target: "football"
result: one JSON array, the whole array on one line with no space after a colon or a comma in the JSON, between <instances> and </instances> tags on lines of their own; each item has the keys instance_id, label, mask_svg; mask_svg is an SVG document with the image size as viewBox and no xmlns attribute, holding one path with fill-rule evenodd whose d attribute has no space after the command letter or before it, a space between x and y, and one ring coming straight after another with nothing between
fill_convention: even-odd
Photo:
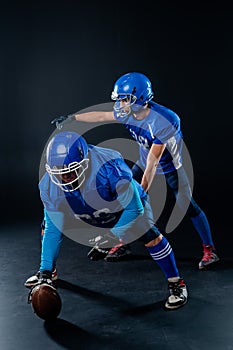
<instances>
[{"instance_id":1,"label":"football","mask_svg":"<svg viewBox=\"0 0 233 350\"><path fill-rule=\"evenodd\" d=\"M31 302L32 308L35 314L42 319L47 320L51 320L57 318L60 313L62 305L61 299L57 291L54 287L47 284L42 284L35 287L34 287L31 293Z\"/></svg>"}]
</instances>

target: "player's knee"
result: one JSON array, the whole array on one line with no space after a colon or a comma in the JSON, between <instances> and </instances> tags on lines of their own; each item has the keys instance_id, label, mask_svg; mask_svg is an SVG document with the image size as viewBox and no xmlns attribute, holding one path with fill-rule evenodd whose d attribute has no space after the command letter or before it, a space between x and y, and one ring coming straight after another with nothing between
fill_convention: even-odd
<instances>
[{"instance_id":1,"label":"player's knee","mask_svg":"<svg viewBox=\"0 0 233 350\"><path fill-rule=\"evenodd\" d=\"M162 240L163 236L161 233L160 235L149 242L147 243L145 243L145 247L152 247L158 244L160 244L158 243Z\"/></svg>"}]
</instances>

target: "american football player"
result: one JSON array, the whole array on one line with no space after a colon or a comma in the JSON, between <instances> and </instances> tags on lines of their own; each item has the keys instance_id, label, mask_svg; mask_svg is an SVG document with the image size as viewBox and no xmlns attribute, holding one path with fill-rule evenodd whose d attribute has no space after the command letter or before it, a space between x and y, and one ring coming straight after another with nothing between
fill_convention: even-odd
<instances>
[{"instance_id":1,"label":"american football player","mask_svg":"<svg viewBox=\"0 0 233 350\"><path fill-rule=\"evenodd\" d=\"M52 273L57 260L62 242L63 233L67 224L76 228L86 224L91 232L95 227L105 233L97 242L89 254L90 259L96 260L96 254L106 255L111 247L121 243L129 243L135 240L141 240L152 258L162 270L167 280L170 293L165 303L166 309L176 309L182 306L187 302L188 294L186 285L178 270L172 248L167 240L159 231L154 222L148 195L137 181L133 179L131 170L125 162L120 153L116 151L87 144L84 138L75 132L69 131L59 133L52 137L48 144L46 154L46 171L39 184L40 195L44 208L44 220L45 224L42 244L41 259L37 284L44 283L51 284Z\"/></svg>"},{"instance_id":2,"label":"american football player","mask_svg":"<svg viewBox=\"0 0 233 350\"><path fill-rule=\"evenodd\" d=\"M213 240L210 226L206 215L194 199L191 192L190 182L183 166L183 161L182 157L183 137L181 129L181 122L179 116L172 110L153 101L154 94L151 82L144 74L137 72L131 72L121 76L116 80L111 97L114 102L115 100L113 111L97 111L82 113L81 114L75 113L68 116L62 116L53 120L52 123L57 125L58 129L62 127L62 123L72 120L90 122L119 121L128 130L132 137L139 145L139 159L132 169L134 177L140 182L145 191L148 191L155 176L163 174L176 199L176 202L183 213L187 214L200 238L203 246L203 256L199 263L199 269L203 270L219 260ZM110 261L119 260L125 253L129 251L129 246L120 245L110 251L105 260Z\"/></svg>"}]
</instances>

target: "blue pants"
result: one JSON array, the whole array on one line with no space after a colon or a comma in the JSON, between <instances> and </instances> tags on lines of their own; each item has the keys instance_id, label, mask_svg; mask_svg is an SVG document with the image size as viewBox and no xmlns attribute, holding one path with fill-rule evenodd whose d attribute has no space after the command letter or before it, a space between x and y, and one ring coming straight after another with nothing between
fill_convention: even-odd
<instances>
[{"instance_id":1,"label":"blue pants","mask_svg":"<svg viewBox=\"0 0 233 350\"><path fill-rule=\"evenodd\" d=\"M191 218L198 216L202 211L193 198L191 192L188 178L185 171L183 167L179 168L179 169L169 173L164 174L167 184L171 189L176 198L178 204L181 210L184 206L186 208L187 201L191 202L190 203L187 210L187 215ZM143 175L143 171L139 165L135 164L132 168L133 176L140 184ZM178 193L178 183L180 185L180 189ZM179 192L179 197L178 195Z\"/></svg>"}]
</instances>

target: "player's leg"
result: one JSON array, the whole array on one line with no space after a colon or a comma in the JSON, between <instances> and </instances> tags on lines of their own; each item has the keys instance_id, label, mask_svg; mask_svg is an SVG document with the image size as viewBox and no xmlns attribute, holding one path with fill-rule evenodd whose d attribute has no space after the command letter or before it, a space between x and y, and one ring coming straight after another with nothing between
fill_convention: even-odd
<instances>
[{"instance_id":1,"label":"player's leg","mask_svg":"<svg viewBox=\"0 0 233 350\"><path fill-rule=\"evenodd\" d=\"M144 240L144 244L152 258L157 264L163 272L168 281L168 287L170 294L165 303L165 307L168 309L177 309L182 306L186 304L188 298L188 294L187 287L183 279L180 275L177 267L175 258L174 253L171 246L165 237L161 234L154 228L147 232L142 238Z\"/></svg>"},{"instance_id":2,"label":"player's leg","mask_svg":"<svg viewBox=\"0 0 233 350\"><path fill-rule=\"evenodd\" d=\"M160 267L168 281L168 286L170 294L164 306L169 309L176 309L186 304L188 296L187 288L185 283L183 279L180 275L177 266L173 250L170 244L166 238L160 233L157 227L154 224L140 239L144 244L152 258L157 264ZM148 218L151 222L153 219L152 211L150 205L147 203L145 207L145 211L147 211Z\"/></svg>"},{"instance_id":3,"label":"player's leg","mask_svg":"<svg viewBox=\"0 0 233 350\"><path fill-rule=\"evenodd\" d=\"M210 266L220 260L219 259L219 258L216 251L215 246L213 242L210 226L207 218L205 214L202 209L200 209L198 205L196 203L192 197L192 199L190 205L188 209L187 214L190 218L192 222L202 241L203 249L203 255L201 260L199 263L199 268L200 270L208 268Z\"/></svg>"},{"instance_id":4,"label":"player's leg","mask_svg":"<svg viewBox=\"0 0 233 350\"><path fill-rule=\"evenodd\" d=\"M144 171L141 165L140 161L139 161L135 163L131 169L132 170L133 178L139 183L141 183L142 178L144 173Z\"/></svg>"},{"instance_id":5,"label":"player's leg","mask_svg":"<svg viewBox=\"0 0 233 350\"><path fill-rule=\"evenodd\" d=\"M181 210L187 210L187 214L190 218L193 224L195 229L199 235L201 239L204 250L203 256L199 264L199 269L203 269L218 261L219 257L217 256L215 247L213 241L212 235L209 223L207 218L204 212L197 204L193 198L190 187L188 178L182 166L179 170L171 173L165 174L167 184L169 185L173 192L176 197L177 203Z\"/></svg>"}]
</instances>

